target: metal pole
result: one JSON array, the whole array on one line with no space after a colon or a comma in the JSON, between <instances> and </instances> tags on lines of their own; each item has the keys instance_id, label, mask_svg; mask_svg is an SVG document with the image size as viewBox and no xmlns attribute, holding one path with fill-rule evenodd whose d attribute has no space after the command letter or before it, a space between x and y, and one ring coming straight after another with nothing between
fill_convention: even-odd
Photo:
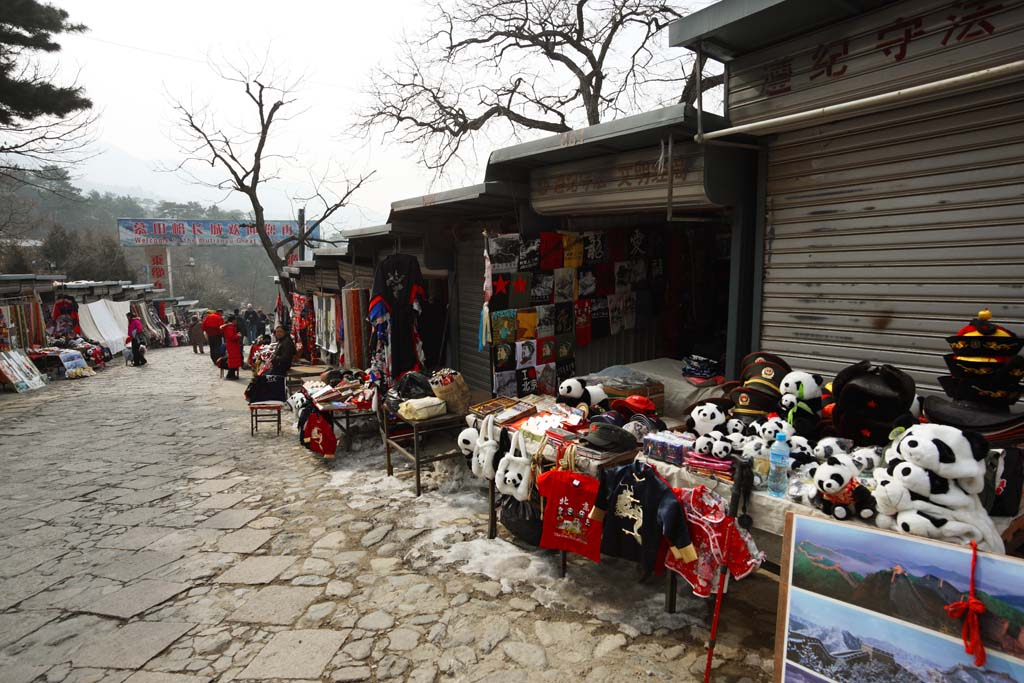
<instances>
[{"instance_id":1,"label":"metal pole","mask_svg":"<svg viewBox=\"0 0 1024 683\"><path fill-rule=\"evenodd\" d=\"M304 235L305 231L305 208L303 207L298 209L298 233L300 238L299 251L299 260L304 261L305 259L305 239Z\"/></svg>"},{"instance_id":2,"label":"metal pole","mask_svg":"<svg viewBox=\"0 0 1024 683\"><path fill-rule=\"evenodd\" d=\"M850 113L876 106L885 105L920 96L941 93L960 86L968 86L1013 75L1024 70L1024 60L1019 60L998 66L933 82L854 100L756 122L723 129L704 134L700 126L700 118L698 109L698 133L693 139L698 142L740 133L757 132L780 128L793 124L834 115Z\"/></svg>"},{"instance_id":3,"label":"metal pole","mask_svg":"<svg viewBox=\"0 0 1024 683\"><path fill-rule=\"evenodd\" d=\"M697 122L698 130L696 140L701 141L704 139L702 121L703 99L702 75L704 62L702 47L702 43L698 43L697 48L697 72L696 76L697 82Z\"/></svg>"},{"instance_id":4,"label":"metal pole","mask_svg":"<svg viewBox=\"0 0 1024 683\"><path fill-rule=\"evenodd\" d=\"M174 284L171 257L171 252L169 247L164 247L165 257L165 266L167 277L169 297L174 297Z\"/></svg>"}]
</instances>

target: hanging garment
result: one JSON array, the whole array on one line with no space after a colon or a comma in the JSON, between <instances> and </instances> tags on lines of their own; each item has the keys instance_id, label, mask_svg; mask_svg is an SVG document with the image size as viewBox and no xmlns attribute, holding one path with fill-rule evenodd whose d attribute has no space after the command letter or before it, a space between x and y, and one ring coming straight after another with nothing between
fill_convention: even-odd
<instances>
[{"instance_id":1,"label":"hanging garment","mask_svg":"<svg viewBox=\"0 0 1024 683\"><path fill-rule=\"evenodd\" d=\"M342 307L341 321L344 328L343 338L345 363L347 367L365 369L369 366L368 349L370 334L368 324L369 306L369 290L363 289L350 288L343 290L341 295Z\"/></svg>"},{"instance_id":2,"label":"hanging garment","mask_svg":"<svg viewBox=\"0 0 1024 683\"><path fill-rule=\"evenodd\" d=\"M568 551L584 556L596 562L600 561L602 522L589 518L598 493L599 483L597 479L583 474L564 470L553 469L538 475L536 483L539 492L546 500L543 521L543 529L540 546L544 548Z\"/></svg>"},{"instance_id":3,"label":"hanging garment","mask_svg":"<svg viewBox=\"0 0 1024 683\"><path fill-rule=\"evenodd\" d=\"M386 377L394 381L410 370L421 371L424 363L422 346L417 323L425 295L422 277L417 257L405 254L394 254L384 259L376 268L369 306L369 317L375 329L375 347L373 365ZM518 244L515 252L518 259Z\"/></svg>"},{"instance_id":4,"label":"hanging garment","mask_svg":"<svg viewBox=\"0 0 1024 683\"><path fill-rule=\"evenodd\" d=\"M600 485L592 518L603 521L602 553L639 562L646 576L664 564L659 562L663 537L668 541L672 554L688 561L697 558L691 541L685 518L680 505L672 490L653 468L645 463L635 462L620 467L601 470Z\"/></svg>"},{"instance_id":5,"label":"hanging garment","mask_svg":"<svg viewBox=\"0 0 1024 683\"><path fill-rule=\"evenodd\" d=\"M685 521L697 555L696 559L686 561L670 553L665 559L665 567L679 574L691 585L694 595L704 598L708 597L714 592L720 567L725 564L733 578L742 579L756 570L764 560L764 553L757 550L751 535L737 524L735 518L728 516L726 502L719 495L702 485L689 489L672 489L681 507L672 513L677 516L673 524Z\"/></svg>"}]
</instances>

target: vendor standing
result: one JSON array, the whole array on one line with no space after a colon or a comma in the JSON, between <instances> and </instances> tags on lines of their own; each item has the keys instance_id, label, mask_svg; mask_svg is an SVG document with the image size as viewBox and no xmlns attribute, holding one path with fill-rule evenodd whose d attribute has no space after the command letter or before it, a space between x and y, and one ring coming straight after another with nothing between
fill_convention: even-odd
<instances>
[{"instance_id":1,"label":"vendor standing","mask_svg":"<svg viewBox=\"0 0 1024 683\"><path fill-rule=\"evenodd\" d=\"M228 371L224 378L231 380L240 378L238 372L242 365L243 351L243 338L237 326L237 319L235 315L230 315L227 322L222 329L223 336L226 352L226 367Z\"/></svg>"},{"instance_id":2,"label":"vendor standing","mask_svg":"<svg viewBox=\"0 0 1024 683\"><path fill-rule=\"evenodd\" d=\"M206 335L207 341L210 346L210 355L213 362L216 363L220 357L221 348L223 341L221 329L225 323L222 310L214 311L210 310L204 318L202 324L202 328Z\"/></svg>"},{"instance_id":3,"label":"vendor standing","mask_svg":"<svg viewBox=\"0 0 1024 683\"><path fill-rule=\"evenodd\" d=\"M189 341L193 348L193 353L205 354L204 345L205 341L203 325L198 316L193 316L188 329Z\"/></svg>"},{"instance_id":4,"label":"vendor standing","mask_svg":"<svg viewBox=\"0 0 1024 683\"><path fill-rule=\"evenodd\" d=\"M296 346L287 329L282 325L278 325L274 331L274 335L276 343L275 349L270 362L270 367L268 374L285 376L291 367L296 351Z\"/></svg>"}]
</instances>

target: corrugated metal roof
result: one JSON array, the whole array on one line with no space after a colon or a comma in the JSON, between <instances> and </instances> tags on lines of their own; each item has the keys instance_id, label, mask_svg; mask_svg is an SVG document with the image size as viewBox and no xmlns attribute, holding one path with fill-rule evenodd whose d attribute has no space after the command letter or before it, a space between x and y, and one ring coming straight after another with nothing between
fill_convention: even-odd
<instances>
[{"instance_id":1,"label":"corrugated metal roof","mask_svg":"<svg viewBox=\"0 0 1024 683\"><path fill-rule=\"evenodd\" d=\"M693 135L697 130L697 111L689 105L679 104L632 116L617 119L596 125L495 150L490 154L485 178L491 180L520 178L525 171L533 168L646 148L659 146L668 131L675 129ZM722 117L704 112L702 124L705 132L727 127Z\"/></svg>"},{"instance_id":2,"label":"corrugated metal roof","mask_svg":"<svg viewBox=\"0 0 1024 683\"><path fill-rule=\"evenodd\" d=\"M528 197L528 189L524 184L490 181L475 185L393 202L388 223L414 223L435 222L453 218L463 220L485 218L506 213L513 209L516 200Z\"/></svg>"},{"instance_id":3,"label":"corrugated metal roof","mask_svg":"<svg viewBox=\"0 0 1024 683\"><path fill-rule=\"evenodd\" d=\"M720 1L669 24L669 44L674 47L683 47L693 50L701 43L706 55L722 62L728 62L740 55L754 51L796 35L809 32L820 26L870 11L894 1L891 0L750 0L718 0Z\"/></svg>"}]
</instances>

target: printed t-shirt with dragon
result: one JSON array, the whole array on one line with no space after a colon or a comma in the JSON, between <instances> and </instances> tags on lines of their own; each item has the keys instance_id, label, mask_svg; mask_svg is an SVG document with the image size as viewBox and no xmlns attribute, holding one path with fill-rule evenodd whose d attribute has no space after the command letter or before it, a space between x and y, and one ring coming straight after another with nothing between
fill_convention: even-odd
<instances>
[{"instance_id":1,"label":"printed t-shirt with dragon","mask_svg":"<svg viewBox=\"0 0 1024 683\"><path fill-rule=\"evenodd\" d=\"M680 504L670 487L653 468L644 463L636 462L600 471L599 488L591 518L603 521L602 553L639 562L645 576L663 567L663 538L667 541L668 550L676 557L689 561L696 559L696 552L691 542L685 516L679 514Z\"/></svg>"}]
</instances>

